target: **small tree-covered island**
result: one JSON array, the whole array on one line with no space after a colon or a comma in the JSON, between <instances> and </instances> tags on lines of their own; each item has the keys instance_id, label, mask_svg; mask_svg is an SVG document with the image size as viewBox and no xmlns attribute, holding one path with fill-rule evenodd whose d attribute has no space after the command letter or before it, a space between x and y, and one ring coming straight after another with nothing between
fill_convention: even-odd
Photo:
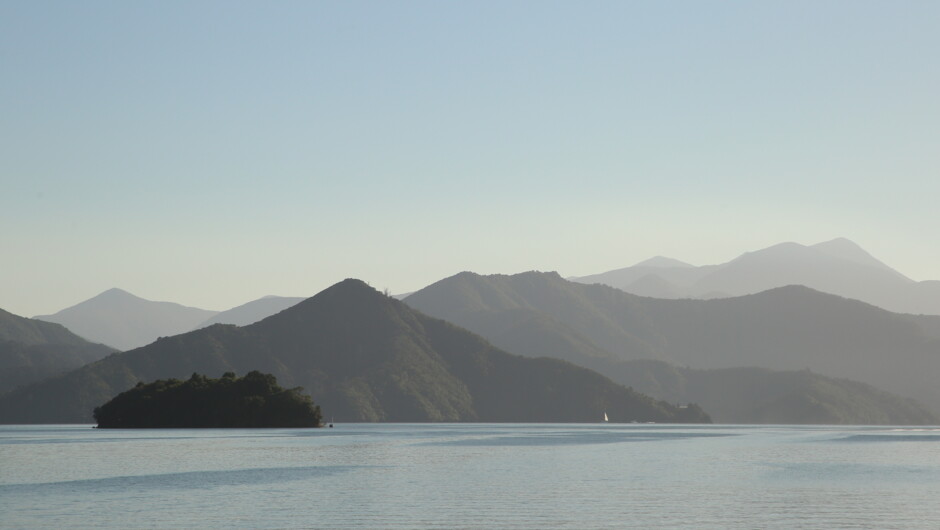
<instances>
[{"instance_id":1,"label":"small tree-covered island","mask_svg":"<svg viewBox=\"0 0 940 530\"><path fill-rule=\"evenodd\" d=\"M118 395L103 405L95 408L93 414L99 428L263 428L267 427L288 428L313 427L321 426L322 415L319 406L314 405L310 397L301 393L303 388L282 389L273 375L253 371L240 378L230 371L215 380L196 373L186 381L176 379L158 380L148 384L141 382L133 388Z\"/></svg>"}]
</instances>

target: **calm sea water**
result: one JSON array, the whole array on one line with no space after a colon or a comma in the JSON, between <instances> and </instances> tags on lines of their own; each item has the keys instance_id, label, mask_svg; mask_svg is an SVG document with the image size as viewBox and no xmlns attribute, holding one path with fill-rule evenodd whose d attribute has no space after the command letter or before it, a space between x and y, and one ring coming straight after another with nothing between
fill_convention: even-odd
<instances>
[{"instance_id":1,"label":"calm sea water","mask_svg":"<svg viewBox=\"0 0 940 530\"><path fill-rule=\"evenodd\" d=\"M787 427L635 425L430 424L339 424L332 430L98 430L85 426L0 426L0 528L29 528L203 528L680 528L940 528L940 428L868 427Z\"/></svg>"}]
</instances>

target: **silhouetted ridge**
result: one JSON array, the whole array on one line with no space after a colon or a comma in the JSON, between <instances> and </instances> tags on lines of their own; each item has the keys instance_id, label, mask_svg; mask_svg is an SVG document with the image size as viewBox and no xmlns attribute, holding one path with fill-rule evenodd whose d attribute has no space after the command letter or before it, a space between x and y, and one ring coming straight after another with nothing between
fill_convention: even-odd
<instances>
[{"instance_id":1,"label":"silhouetted ridge","mask_svg":"<svg viewBox=\"0 0 940 530\"><path fill-rule=\"evenodd\" d=\"M296 305L249 326L218 325L159 340L147 346L116 355L58 378L19 391L0 401L0 422L63 422L86 421L92 408L140 381L186 377L192 373L248 372L255 370L270 373L287 386L303 386L328 415L339 421L598 421L606 411L612 421L709 421L699 407L680 409L629 390L592 371L552 359L528 359L500 351L484 339L444 321L428 317L358 281L349 278Z\"/></svg>"},{"instance_id":2,"label":"silhouetted ridge","mask_svg":"<svg viewBox=\"0 0 940 530\"><path fill-rule=\"evenodd\" d=\"M617 363L635 360L656 359L676 365L705 370L755 366L778 371L810 370L825 377L853 379L925 403L934 416L940 415L940 391L934 376L940 368L940 318L895 314L866 303L823 293L801 285L786 285L755 294L715 300L669 300L639 297L598 283L590 285L566 281L549 274L526 273L514 276L477 276L464 274L437 282L405 298L405 302L427 314L443 318L483 336L504 350L532 357L550 356L595 369L623 384L638 386ZM916 418L927 422L931 416L893 405L901 400L881 399L867 387L813 380L830 390L821 394L833 399L828 418ZM789 378L781 373L769 375L740 372L753 381ZM864 415L847 410L855 397L867 403ZM723 414L724 421L748 421L759 416L750 412L733 418ZM781 421L793 419L783 407L770 408ZM691 396L698 404L707 401ZM798 406L801 397L789 403Z\"/></svg>"}]
</instances>

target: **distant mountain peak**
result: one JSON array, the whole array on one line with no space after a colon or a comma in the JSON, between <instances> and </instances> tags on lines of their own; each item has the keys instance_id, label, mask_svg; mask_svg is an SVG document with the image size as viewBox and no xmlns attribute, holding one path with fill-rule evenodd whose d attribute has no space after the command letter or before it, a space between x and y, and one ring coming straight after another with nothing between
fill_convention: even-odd
<instances>
[{"instance_id":1,"label":"distant mountain peak","mask_svg":"<svg viewBox=\"0 0 940 530\"><path fill-rule=\"evenodd\" d=\"M894 270L874 257L855 242L843 237L811 245L805 245L794 242L783 242L758 250L744 253L733 261L740 260L744 258L756 256L770 257L774 258L788 256L810 256L819 253L830 257L842 259L859 264Z\"/></svg>"},{"instance_id":2,"label":"distant mountain peak","mask_svg":"<svg viewBox=\"0 0 940 530\"><path fill-rule=\"evenodd\" d=\"M829 253L849 255L855 257L863 257L869 260L874 260L874 258L858 244L846 238L841 237L811 245L812 248Z\"/></svg>"},{"instance_id":3,"label":"distant mountain peak","mask_svg":"<svg viewBox=\"0 0 940 530\"><path fill-rule=\"evenodd\" d=\"M908 282L913 281L874 257L860 246L847 238L841 237L813 245L804 245L793 242L780 243L757 251L747 252L728 263L737 263L756 260L784 262L789 261L817 261L821 258L832 260L833 259L882 270L890 272L895 278Z\"/></svg>"},{"instance_id":4,"label":"distant mountain peak","mask_svg":"<svg viewBox=\"0 0 940 530\"><path fill-rule=\"evenodd\" d=\"M634 267L674 268L690 268L695 267L692 265L679 260L663 256L656 256L643 261L642 261L634 265Z\"/></svg>"},{"instance_id":5,"label":"distant mountain peak","mask_svg":"<svg viewBox=\"0 0 940 530\"><path fill-rule=\"evenodd\" d=\"M122 298L143 300L143 299L129 292L119 288L114 287L104 291L91 299L97 298L112 299L120 299Z\"/></svg>"},{"instance_id":6,"label":"distant mountain peak","mask_svg":"<svg viewBox=\"0 0 940 530\"><path fill-rule=\"evenodd\" d=\"M330 304L342 299L342 303L337 308L342 310L355 312L355 307L367 304L378 307L373 301L388 297L361 279L347 278L325 289L312 297L308 298L269 318L293 318L314 308L318 308L323 304Z\"/></svg>"},{"instance_id":7,"label":"distant mountain peak","mask_svg":"<svg viewBox=\"0 0 940 530\"><path fill-rule=\"evenodd\" d=\"M334 290L345 291L350 291L373 294L377 296L382 294L376 289L363 280L355 278L347 278L328 288L326 291Z\"/></svg>"},{"instance_id":8,"label":"distant mountain peak","mask_svg":"<svg viewBox=\"0 0 940 530\"><path fill-rule=\"evenodd\" d=\"M855 242L845 237L837 237L826 241L808 245L789 241L746 252L725 263L702 266L666 266L676 262L660 256L629 267L587 276L568 278L579 283L608 285L635 294L665 298L722 298L750 294L789 284L802 284L823 292L863 301L894 312L940 315L940 284L916 282L877 259ZM654 278L643 278L652 272L671 285L672 289Z\"/></svg>"},{"instance_id":9,"label":"distant mountain peak","mask_svg":"<svg viewBox=\"0 0 940 530\"><path fill-rule=\"evenodd\" d=\"M850 247L859 250L863 249L856 243L847 238L843 237L837 237L831 240L813 245L814 247L831 246L841 246Z\"/></svg>"},{"instance_id":10,"label":"distant mountain peak","mask_svg":"<svg viewBox=\"0 0 940 530\"><path fill-rule=\"evenodd\" d=\"M892 271L899 276L904 276L873 256L856 243L846 238L840 237L832 240L816 244L811 247L828 255L851 261L859 264L871 266Z\"/></svg>"},{"instance_id":11,"label":"distant mountain peak","mask_svg":"<svg viewBox=\"0 0 940 530\"><path fill-rule=\"evenodd\" d=\"M171 302L157 302L144 299L118 288L111 288L94 297L49 315L38 315L36 319L62 324L72 332L86 339L124 350L135 348L149 343L161 336L168 336L187 331L218 312L184 306Z\"/></svg>"}]
</instances>

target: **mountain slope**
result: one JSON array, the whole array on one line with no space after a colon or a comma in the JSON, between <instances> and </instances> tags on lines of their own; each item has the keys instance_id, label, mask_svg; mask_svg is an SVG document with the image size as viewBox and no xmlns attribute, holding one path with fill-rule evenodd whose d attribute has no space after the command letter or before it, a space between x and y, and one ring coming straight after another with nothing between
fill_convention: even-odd
<instances>
[{"instance_id":1,"label":"mountain slope","mask_svg":"<svg viewBox=\"0 0 940 530\"><path fill-rule=\"evenodd\" d=\"M641 361L613 363L601 371L616 381L649 395L672 402L696 402L708 411L715 421L721 423L751 423L937 425L940 419L916 402L877 389L870 385L851 380L826 377L808 370L792 371L776 371L763 368L736 368L701 370L677 367L660 361Z\"/></svg>"},{"instance_id":2,"label":"mountain slope","mask_svg":"<svg viewBox=\"0 0 940 530\"><path fill-rule=\"evenodd\" d=\"M597 421L606 410L612 421L647 421L708 420L699 408L680 409L633 392L592 371L553 359L527 359L500 351L480 337L441 320L428 317L356 280L346 280L280 313L247 327L218 325L159 340L147 346L114 355L57 378L23 388L0 399L0 422L89 422L91 409L141 380L184 378L195 372L211 374L257 370L275 375L286 387L303 386L326 415L341 421Z\"/></svg>"},{"instance_id":3,"label":"mountain slope","mask_svg":"<svg viewBox=\"0 0 940 530\"><path fill-rule=\"evenodd\" d=\"M910 280L870 254L857 244L845 238L837 238L832 240L812 245L811 248L833 257L850 261L860 265L881 269L900 279L909 281Z\"/></svg>"},{"instance_id":4,"label":"mountain slope","mask_svg":"<svg viewBox=\"0 0 940 530\"><path fill-rule=\"evenodd\" d=\"M156 302L143 299L116 288L104 292L90 299L51 315L36 316L36 319L61 324L74 333L93 342L99 342L122 350L126 350L151 343L159 337L173 335L190 330L217 312L188 307L169 302Z\"/></svg>"},{"instance_id":5,"label":"mountain slope","mask_svg":"<svg viewBox=\"0 0 940 530\"><path fill-rule=\"evenodd\" d=\"M481 276L470 272L465 272L431 285L406 298L407 304L427 314L450 321L486 337L500 347L505 347L505 336L533 326L561 331L572 340L583 344L587 338L596 355L617 358L655 358L661 356L661 337L648 326L623 324L635 317L638 323L643 319L637 297L624 297L624 293L602 286L586 286L564 280L556 273L528 272L510 276L506 275Z\"/></svg>"},{"instance_id":6,"label":"mountain slope","mask_svg":"<svg viewBox=\"0 0 940 530\"><path fill-rule=\"evenodd\" d=\"M295 305L305 299L298 297L289 297L267 296L216 314L195 327L196 329L206 327L215 324L231 324L241 326L252 324Z\"/></svg>"},{"instance_id":7,"label":"mountain slope","mask_svg":"<svg viewBox=\"0 0 940 530\"><path fill-rule=\"evenodd\" d=\"M752 366L778 370L811 370L825 376L858 380L899 395L919 399L935 414L940 410L940 387L934 380L940 369L940 317L899 315L862 303L796 286L785 287L743 297L714 300L663 300L639 297L602 285L586 285L565 281L554 273L528 273L511 276L481 276L465 273L435 283L407 298L405 302L421 311L464 325L492 341L495 345L528 356L550 355L599 370L608 369L610 360L656 359L700 369L730 368ZM510 341L504 329L506 309L496 304L479 304L483 292L489 300L510 300L513 307L523 307L558 325L549 332L569 340L552 339L538 326L520 324ZM617 336L628 338L619 342L611 339ZM539 322L534 316L525 322Z\"/></svg>"},{"instance_id":8,"label":"mountain slope","mask_svg":"<svg viewBox=\"0 0 940 530\"><path fill-rule=\"evenodd\" d=\"M61 325L29 319L0 310L0 395L19 385L23 385L74 369L84 364L100 359L115 350L100 344L93 344L73 334Z\"/></svg>"},{"instance_id":9,"label":"mountain slope","mask_svg":"<svg viewBox=\"0 0 940 530\"><path fill-rule=\"evenodd\" d=\"M567 278L571 281L586 284L601 284L613 287L635 294L644 294L634 291L636 285L641 288L653 278L659 285L661 292L671 298L690 297L689 290L696 282L721 266L714 265L697 267L691 265L684 267L674 265L674 263L683 263L669 258L657 259L653 258L637 264L633 266L581 277Z\"/></svg>"}]
</instances>

